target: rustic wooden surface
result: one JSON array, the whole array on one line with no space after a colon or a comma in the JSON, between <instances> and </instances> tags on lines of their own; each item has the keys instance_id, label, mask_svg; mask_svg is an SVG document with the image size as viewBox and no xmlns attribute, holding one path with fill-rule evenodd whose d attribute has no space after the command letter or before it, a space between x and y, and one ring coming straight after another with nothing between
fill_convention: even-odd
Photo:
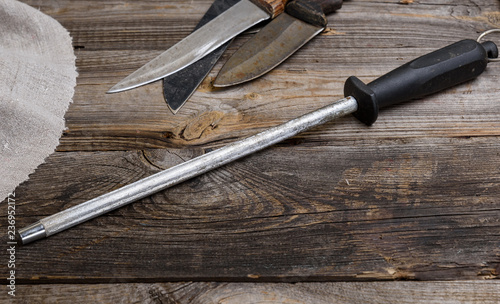
<instances>
[{"instance_id":1,"label":"rustic wooden surface","mask_svg":"<svg viewBox=\"0 0 500 304\"><path fill-rule=\"evenodd\" d=\"M16 248L16 281L19 296L57 303L73 302L148 303L241 303L244 296L257 302L325 303L396 302L397 296L423 302L495 302L499 297L500 251L500 64L491 64L479 79L430 97L384 110L373 127L366 127L350 116L317 128L278 145L36 243ZM211 4L211 0L145 1L115 1L23 0L58 20L72 34L79 74L74 101L66 115L67 129L56 152L24 183L16 189L16 225L18 229L39 219L154 173L342 98L343 81L353 74L367 82L415 57L465 38L475 39L481 31L500 26L500 1L493 0L346 1L342 9L329 17L329 28L269 74L250 83L224 89L214 89L210 83L229 56L256 31L247 32L236 39L195 94L175 116L170 113L162 97L161 82L118 94L104 94L112 85L188 34ZM417 280L426 282L362 282L381 280ZM309 282L331 282L325 283L278 284L262 282ZM3 211L0 225L6 231L7 220ZM6 262L0 264L3 274L8 271ZM500 43L500 35L491 38ZM0 299L10 299L4 292Z\"/></svg>"},{"instance_id":2,"label":"rustic wooden surface","mask_svg":"<svg viewBox=\"0 0 500 304\"><path fill-rule=\"evenodd\" d=\"M75 303L75 299L82 303L99 303L122 304L136 303L147 304L170 303L188 303L195 304L216 303L233 304L248 303L284 303L291 304L312 303L316 304L349 303L355 304L362 303L412 304L416 303L437 304L477 303L486 304L497 304L500 296L500 290L497 282L489 281L454 281L450 282L350 282L306 283L289 284L285 283L241 283L219 282L159 283L94 284L76 285L61 284L49 285L27 285L20 289L20 294L27 303Z\"/></svg>"}]
</instances>

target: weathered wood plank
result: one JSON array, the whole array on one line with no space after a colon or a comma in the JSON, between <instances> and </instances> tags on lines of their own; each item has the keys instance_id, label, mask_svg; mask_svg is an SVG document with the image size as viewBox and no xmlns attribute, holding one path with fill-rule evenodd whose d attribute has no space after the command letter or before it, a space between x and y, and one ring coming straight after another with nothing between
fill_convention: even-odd
<instances>
[{"instance_id":1,"label":"weathered wood plank","mask_svg":"<svg viewBox=\"0 0 500 304\"><path fill-rule=\"evenodd\" d=\"M18 283L101 283L188 280L286 281L415 279L419 280L490 279L500 276L499 134L500 130L499 78L500 66L492 64L481 78L429 98L385 110L376 124L368 129L350 117L317 128L277 146L200 177L35 244L19 248L16 258ZM79 73L74 102L66 116L68 128L57 151L16 192L18 228L44 216L92 198L217 147L332 102L341 97L343 82L349 75L357 75L367 82L410 59L463 38L475 38L480 31L500 25L500 2L492 0L468 1L415 1L405 6L398 1L348 1L338 13L330 16L330 28L271 73L251 83L223 90L214 90L209 83L223 63L251 34L238 38L199 89L176 116L170 114L163 100L159 83L119 94L105 95L107 88L190 32L211 1L25 1L58 19L73 35ZM7 264L1 263L0 272L7 273ZM2 214L0 227L4 229L7 221Z\"/></svg>"},{"instance_id":2,"label":"weathered wood plank","mask_svg":"<svg viewBox=\"0 0 500 304\"><path fill-rule=\"evenodd\" d=\"M290 280L297 281L338 280L413 279L423 280L497 278L500 271L499 233L500 229L500 209L497 199L500 193L500 158L490 156L499 154L500 143L484 138L456 139L407 139L398 143L358 142L354 145L334 142L324 143L304 137L289 141L236 162L50 238L22 248L18 258L19 278L26 282L88 281L199 280ZM146 150L127 152L62 152L54 154L16 193L20 223L26 224L129 183L201 153L181 150Z\"/></svg>"},{"instance_id":3,"label":"weathered wood plank","mask_svg":"<svg viewBox=\"0 0 500 304\"><path fill-rule=\"evenodd\" d=\"M143 284L56 285L24 285L19 287L17 296L22 298L31 303L98 303L123 304L136 303L150 304L157 303L199 304L218 303L234 304L247 303L312 303L316 304L349 303L357 304L361 303L434 304L451 304L470 303L493 304L497 303L500 296L500 283L491 281L459 281L455 282L361 282L274 284L233 283L165 283ZM0 299L6 297L0 294Z\"/></svg>"}]
</instances>

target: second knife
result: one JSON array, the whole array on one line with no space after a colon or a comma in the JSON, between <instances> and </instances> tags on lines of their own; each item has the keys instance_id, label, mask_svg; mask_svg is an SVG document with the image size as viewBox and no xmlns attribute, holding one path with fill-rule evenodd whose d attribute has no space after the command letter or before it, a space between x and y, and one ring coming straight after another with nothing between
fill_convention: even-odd
<instances>
[{"instance_id":1,"label":"second knife","mask_svg":"<svg viewBox=\"0 0 500 304\"><path fill-rule=\"evenodd\" d=\"M164 98L169 108L173 114L176 114L177 112L191 96L211 70L226 49L230 42L230 40L217 49L201 59L171 75L163 78L163 92ZM238 2L240 0L215 0L211 6L207 11L194 30L196 31L207 23L212 20Z\"/></svg>"},{"instance_id":2,"label":"second knife","mask_svg":"<svg viewBox=\"0 0 500 304\"><path fill-rule=\"evenodd\" d=\"M290 56L306 43L324 30L327 24L326 14L331 13L341 8L342 4L342 0L293 0L287 5L285 12L277 17L267 25L251 39L235 52L231 58L227 61L219 73L213 85L216 87L224 87L242 83L257 78L271 70Z\"/></svg>"}]
</instances>

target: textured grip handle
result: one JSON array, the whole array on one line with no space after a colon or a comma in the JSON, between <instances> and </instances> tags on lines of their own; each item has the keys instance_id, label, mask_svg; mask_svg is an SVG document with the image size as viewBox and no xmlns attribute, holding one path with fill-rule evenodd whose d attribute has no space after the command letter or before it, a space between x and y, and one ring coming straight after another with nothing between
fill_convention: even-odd
<instances>
[{"instance_id":1,"label":"textured grip handle","mask_svg":"<svg viewBox=\"0 0 500 304\"><path fill-rule=\"evenodd\" d=\"M285 8L285 6L288 0L252 0L250 1L257 5L263 9L271 15L271 18L275 18L275 17L283 12Z\"/></svg>"},{"instance_id":2,"label":"textured grip handle","mask_svg":"<svg viewBox=\"0 0 500 304\"><path fill-rule=\"evenodd\" d=\"M429 95L475 78L485 70L489 58L498 58L498 50L495 44L491 42L479 43L473 40L463 40L418 58L388 73L366 85L357 78L353 76L346 81L344 88L344 96L353 96L358 102L358 111L353 115L369 126L376 121L379 109L384 107Z\"/></svg>"},{"instance_id":3,"label":"textured grip handle","mask_svg":"<svg viewBox=\"0 0 500 304\"><path fill-rule=\"evenodd\" d=\"M335 11L342 7L343 1L341 0L292 0L286 7L286 12L290 15L294 17L304 21L310 24L320 27L326 27L327 23L326 15Z\"/></svg>"},{"instance_id":4,"label":"textured grip handle","mask_svg":"<svg viewBox=\"0 0 500 304\"><path fill-rule=\"evenodd\" d=\"M343 0L311 0L311 1L316 3L319 4L322 10L325 15L332 13L337 10L341 8L343 3Z\"/></svg>"}]
</instances>

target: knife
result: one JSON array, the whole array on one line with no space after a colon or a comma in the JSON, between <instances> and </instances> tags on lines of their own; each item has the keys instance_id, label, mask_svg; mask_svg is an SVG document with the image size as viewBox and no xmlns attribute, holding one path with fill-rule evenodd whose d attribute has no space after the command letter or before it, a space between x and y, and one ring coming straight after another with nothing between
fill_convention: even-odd
<instances>
[{"instance_id":1,"label":"knife","mask_svg":"<svg viewBox=\"0 0 500 304\"><path fill-rule=\"evenodd\" d=\"M366 125L372 125L378 117L379 109L426 96L476 78L486 69L488 62L498 58L498 47L492 42L488 41L481 44L472 40L463 40L413 60L367 84L353 76L348 78L344 87L344 98L324 107L242 140L237 141L162 171L98 197L56 213L18 230L18 236L23 245L55 234L98 216L170 187L275 144L311 128L351 113Z\"/></svg>"},{"instance_id":2,"label":"knife","mask_svg":"<svg viewBox=\"0 0 500 304\"><path fill-rule=\"evenodd\" d=\"M212 68L226 49L230 42L228 41L214 51L194 63L179 71L167 77L163 78L163 92L164 98L169 108L173 114L176 114L178 111L190 97ZM211 6L207 11L194 30L198 29L238 2L240 0L215 0Z\"/></svg>"},{"instance_id":3,"label":"knife","mask_svg":"<svg viewBox=\"0 0 500 304\"><path fill-rule=\"evenodd\" d=\"M327 24L326 14L331 13L341 8L342 4L342 0L295 0L286 5L285 12L277 17L268 24L251 39L235 52L231 58L225 63L218 75L213 84L216 87L225 87L245 82L261 76L274 68L290 56L302 46L324 30Z\"/></svg>"},{"instance_id":4,"label":"knife","mask_svg":"<svg viewBox=\"0 0 500 304\"><path fill-rule=\"evenodd\" d=\"M276 17L284 10L284 2L287 0L241 0L229 9L170 48L131 74L111 88L107 93L115 93L131 89L158 80L174 73L199 60L219 47L223 44L242 32L264 20Z\"/></svg>"}]
</instances>

